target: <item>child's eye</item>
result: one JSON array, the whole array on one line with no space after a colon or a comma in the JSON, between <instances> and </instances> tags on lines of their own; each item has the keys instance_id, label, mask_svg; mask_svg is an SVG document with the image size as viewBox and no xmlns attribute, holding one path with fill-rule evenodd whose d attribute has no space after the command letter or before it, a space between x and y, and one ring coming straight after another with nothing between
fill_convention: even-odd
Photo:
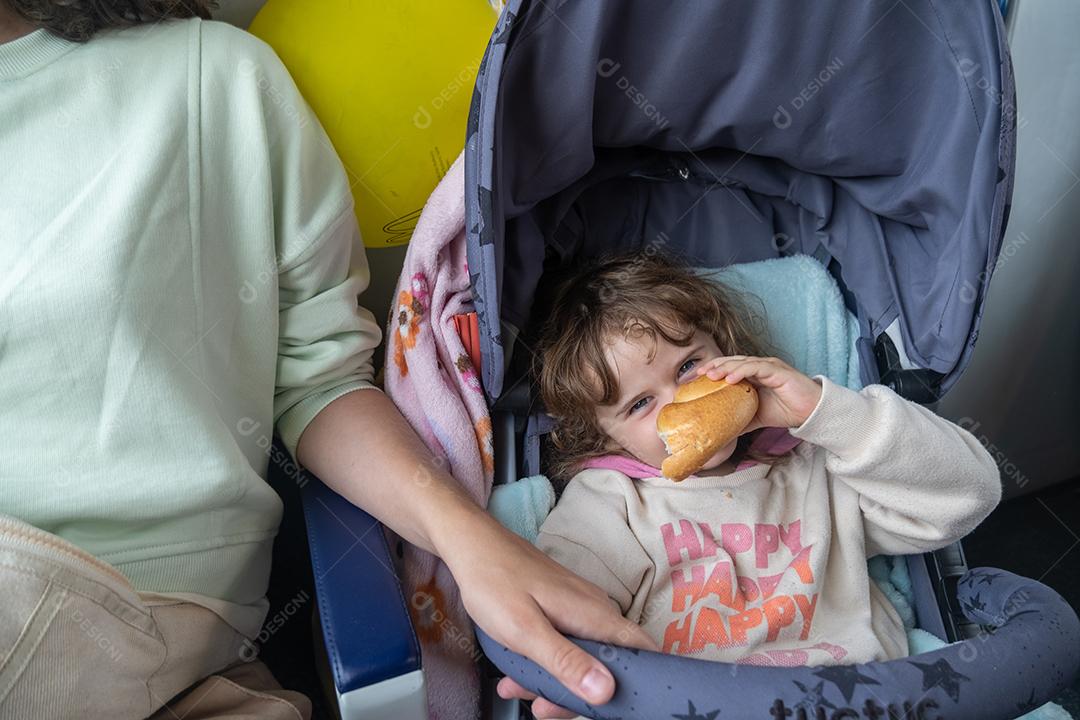
<instances>
[{"instance_id":1,"label":"child's eye","mask_svg":"<svg viewBox=\"0 0 1080 720\"><path fill-rule=\"evenodd\" d=\"M633 414L639 410L645 407L647 403L652 397L644 397L639 400L629 409L628 414Z\"/></svg>"},{"instance_id":2,"label":"child's eye","mask_svg":"<svg viewBox=\"0 0 1080 720\"><path fill-rule=\"evenodd\" d=\"M680 376L691 369L695 365L698 360L697 358L693 358L687 361L679 368L678 375Z\"/></svg>"}]
</instances>

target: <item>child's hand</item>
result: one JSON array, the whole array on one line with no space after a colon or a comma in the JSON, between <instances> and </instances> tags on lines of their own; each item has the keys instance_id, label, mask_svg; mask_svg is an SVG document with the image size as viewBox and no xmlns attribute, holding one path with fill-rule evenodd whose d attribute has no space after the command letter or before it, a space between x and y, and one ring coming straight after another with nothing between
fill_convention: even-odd
<instances>
[{"instance_id":1,"label":"child's hand","mask_svg":"<svg viewBox=\"0 0 1080 720\"><path fill-rule=\"evenodd\" d=\"M705 375L714 380L724 380L731 385L745 379L756 387L759 397L759 405L757 413L744 432L748 432L763 427L777 427L792 428L802 425L817 405L821 396L822 388L819 382L810 378L776 358L764 358L740 355L716 358L695 367L694 377Z\"/></svg>"}]
</instances>

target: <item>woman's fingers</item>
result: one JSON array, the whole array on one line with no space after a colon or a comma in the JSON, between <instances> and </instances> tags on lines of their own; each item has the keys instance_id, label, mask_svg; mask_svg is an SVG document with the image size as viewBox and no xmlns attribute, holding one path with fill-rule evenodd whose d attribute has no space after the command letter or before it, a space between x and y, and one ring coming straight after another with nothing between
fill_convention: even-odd
<instances>
[{"instance_id":1,"label":"woman's fingers","mask_svg":"<svg viewBox=\"0 0 1080 720\"><path fill-rule=\"evenodd\" d=\"M519 651L542 666L558 680L568 690L593 705L605 704L614 694L614 679L604 665L555 630L542 616L529 623L524 634L518 637ZM552 698L556 703L562 698Z\"/></svg>"},{"instance_id":2,"label":"woman's fingers","mask_svg":"<svg viewBox=\"0 0 1080 720\"><path fill-rule=\"evenodd\" d=\"M593 705L599 705L608 701L614 693L614 679L601 663L557 631L538 606L533 605L527 610L506 613L497 626L487 631L495 641L532 660L545 669L569 691ZM504 680L498 686L499 696L528 700L537 697L511 680ZM561 698L552 698L556 704ZM564 717L576 717L575 713ZM567 712L559 707L559 712Z\"/></svg>"},{"instance_id":3,"label":"woman's fingers","mask_svg":"<svg viewBox=\"0 0 1080 720\"><path fill-rule=\"evenodd\" d=\"M566 570L567 576L558 586L543 587L535 595L547 615L561 632L611 645L636 648L659 652L660 648L640 625L623 617L617 604L598 586ZM559 588L558 592L550 592L555 587Z\"/></svg>"},{"instance_id":4,"label":"woman's fingers","mask_svg":"<svg viewBox=\"0 0 1080 720\"><path fill-rule=\"evenodd\" d=\"M514 698L522 700L529 701L536 699L537 695L526 689L510 677L507 676L500 679L496 686L496 691L499 696L504 699L510 699Z\"/></svg>"},{"instance_id":5,"label":"woman's fingers","mask_svg":"<svg viewBox=\"0 0 1080 720\"><path fill-rule=\"evenodd\" d=\"M544 614L544 626L522 633L519 640L529 638L521 652L543 666L569 690L594 705L606 703L614 693L614 679L601 662L564 637L563 633L617 646L659 651L658 645L638 624L623 617L615 603L598 587L567 571L566 578L534 590L534 597ZM533 710L537 717L577 717L557 704L561 699L556 697L550 703L542 698L533 703Z\"/></svg>"},{"instance_id":6,"label":"woman's fingers","mask_svg":"<svg viewBox=\"0 0 1080 720\"><path fill-rule=\"evenodd\" d=\"M541 697L535 700L531 705L531 710L535 718L539 720L560 719L558 720L569 719L579 717L578 713L566 709L552 703Z\"/></svg>"},{"instance_id":7,"label":"woman's fingers","mask_svg":"<svg viewBox=\"0 0 1080 720\"><path fill-rule=\"evenodd\" d=\"M571 692L595 705L606 703L614 693L614 680L603 664L566 638L562 633L569 633L581 637L603 639L612 634L608 626L615 624L606 615L613 614L621 620L613 605L599 589L541 555L545 570L534 578L545 582L522 584L525 595L513 611L504 607L496 629L489 631L493 638L540 665ZM627 638L637 638L631 630L623 630ZM594 628L588 627L593 619L599 624ZM560 698L551 698L557 703Z\"/></svg>"},{"instance_id":8,"label":"woman's fingers","mask_svg":"<svg viewBox=\"0 0 1080 720\"><path fill-rule=\"evenodd\" d=\"M556 627L549 632L541 631L534 634L539 647L535 656L526 650L528 657L551 658L548 662L537 660L568 689L592 704L606 703L614 693L614 680L604 665L564 637L563 633L617 646L659 651L658 645L639 625L621 616L614 603L606 599L602 592L589 592L570 603L564 584L564 592L544 603L544 610ZM533 703L533 712L539 718L572 718L578 716L556 704L561 700L556 697L550 702L541 697Z\"/></svg>"},{"instance_id":9,"label":"woman's fingers","mask_svg":"<svg viewBox=\"0 0 1080 720\"><path fill-rule=\"evenodd\" d=\"M538 720L557 719L571 719L577 717L577 713L553 704L523 687L510 677L503 677L495 688L501 698L506 699L514 698L526 701L532 701L531 708L533 714Z\"/></svg>"},{"instance_id":10,"label":"woman's fingers","mask_svg":"<svg viewBox=\"0 0 1080 720\"><path fill-rule=\"evenodd\" d=\"M640 625L623 617L617 605L600 588L570 573L572 579L562 583L562 592L551 594L545 589L536 596L559 632L612 646L636 648L660 653L660 647L645 631ZM600 673L593 678L593 682L602 683L603 690L601 702L607 702L614 692L614 681L605 667L586 653L589 662L596 662L594 669ZM583 683L578 694L588 699L588 687ZM581 596L576 597L566 590L582 588ZM571 643L566 652L575 652L580 649ZM563 639L561 634L555 633L559 643ZM565 686L572 689L576 686L562 682ZM582 683L589 682L587 674ZM557 703L560 698L552 698Z\"/></svg>"},{"instance_id":11,"label":"woman's fingers","mask_svg":"<svg viewBox=\"0 0 1080 720\"><path fill-rule=\"evenodd\" d=\"M563 633L597 641L658 651L655 643L639 625L622 617L618 607L600 588L571 572L518 536L485 520L477 533L464 539L464 548L451 546L443 555L458 582L466 609L475 622L495 640L513 651L529 658L545 669L569 691L593 705L601 705L610 700L615 690L613 676L602 663L566 638ZM507 693L525 692L506 681L501 689ZM488 549L493 546L500 546L501 552L493 556ZM554 711L553 707L538 703L543 712ZM554 707L564 698L550 698Z\"/></svg>"}]
</instances>

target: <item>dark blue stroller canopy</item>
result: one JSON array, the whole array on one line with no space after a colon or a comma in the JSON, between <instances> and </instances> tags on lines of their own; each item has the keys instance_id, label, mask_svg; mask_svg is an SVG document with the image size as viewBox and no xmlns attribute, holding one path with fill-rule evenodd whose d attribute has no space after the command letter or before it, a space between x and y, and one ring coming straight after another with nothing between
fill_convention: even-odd
<instances>
[{"instance_id":1,"label":"dark blue stroller canopy","mask_svg":"<svg viewBox=\"0 0 1080 720\"><path fill-rule=\"evenodd\" d=\"M1012 77L999 10L991 0L964 2L839 0L834 2L589 0L511 1L502 15L481 66L469 120L466 159L468 257L480 321L484 386L492 402L499 397L514 338L526 325L544 264L649 245L682 255L698 266L718 266L804 252L827 260L863 330L859 351L866 383L879 381L872 346L891 324L908 368L919 368L933 400L949 389L968 362L978 330L987 284L1000 247L1011 196L1016 118Z\"/></svg>"}]
</instances>

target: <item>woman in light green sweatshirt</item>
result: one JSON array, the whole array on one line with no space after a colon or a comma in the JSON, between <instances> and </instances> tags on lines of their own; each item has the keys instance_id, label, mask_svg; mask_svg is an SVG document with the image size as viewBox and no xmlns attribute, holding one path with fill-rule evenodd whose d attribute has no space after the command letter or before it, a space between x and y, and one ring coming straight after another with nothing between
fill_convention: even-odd
<instances>
[{"instance_id":1,"label":"woman in light green sweatshirt","mask_svg":"<svg viewBox=\"0 0 1080 720\"><path fill-rule=\"evenodd\" d=\"M431 457L388 398L372 385L372 354L380 340L379 327L357 300L369 279L347 175L322 128L271 49L243 31L210 20L203 0L0 1L0 439L0 588L0 717L144 717L163 711L172 696L236 661L233 645L257 634L264 619L271 547L281 516L281 501L266 483L268 439L276 432L296 461L408 540L442 557L456 577L468 612L493 638L536 660L594 704L609 700L615 686L608 671L554 630L641 647L655 647L636 626L629 628L598 588L578 578L502 527L442 473L429 485L405 482ZM249 662L228 679L256 688ZM304 715L306 701L294 694L286 699ZM233 701L219 694L200 706L223 705Z\"/></svg>"}]
</instances>

